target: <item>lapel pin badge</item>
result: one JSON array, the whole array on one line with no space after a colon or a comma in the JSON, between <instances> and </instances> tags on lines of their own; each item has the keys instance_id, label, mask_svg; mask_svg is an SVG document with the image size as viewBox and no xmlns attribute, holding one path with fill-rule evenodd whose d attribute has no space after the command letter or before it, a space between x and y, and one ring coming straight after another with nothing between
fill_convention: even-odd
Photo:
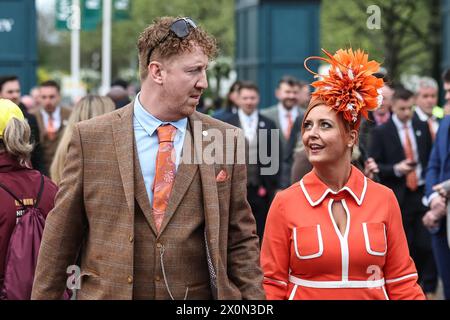
<instances>
[{"instance_id":1,"label":"lapel pin badge","mask_svg":"<svg viewBox=\"0 0 450 320\"><path fill-rule=\"evenodd\" d=\"M265 126L265 122L261 121L260 120L259 125L260 127L264 128Z\"/></svg>"},{"instance_id":2,"label":"lapel pin badge","mask_svg":"<svg viewBox=\"0 0 450 320\"><path fill-rule=\"evenodd\" d=\"M420 130L417 130L416 132L416 136L420 137L422 134Z\"/></svg>"},{"instance_id":3,"label":"lapel pin badge","mask_svg":"<svg viewBox=\"0 0 450 320\"><path fill-rule=\"evenodd\" d=\"M208 132L206 131L202 131L202 135L205 137L208 136Z\"/></svg>"}]
</instances>

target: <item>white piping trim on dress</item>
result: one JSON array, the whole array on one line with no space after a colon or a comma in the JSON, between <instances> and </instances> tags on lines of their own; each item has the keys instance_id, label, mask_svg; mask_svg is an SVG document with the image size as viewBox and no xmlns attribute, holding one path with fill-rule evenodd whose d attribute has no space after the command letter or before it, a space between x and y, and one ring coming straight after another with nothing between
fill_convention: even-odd
<instances>
[{"instance_id":1,"label":"white piping trim on dress","mask_svg":"<svg viewBox=\"0 0 450 320\"><path fill-rule=\"evenodd\" d=\"M293 300L295 296L298 286L299 285L294 285L293 289L290 295L288 300Z\"/></svg>"},{"instance_id":2,"label":"white piping trim on dress","mask_svg":"<svg viewBox=\"0 0 450 320\"><path fill-rule=\"evenodd\" d=\"M351 189L346 186L344 187L340 190L336 192L328 188L324 193L318 200L314 202L311 198L304 185L303 180L302 178L300 181L300 185L303 192L309 203L314 207L320 204L324 199L327 195L329 193L333 194L337 194L342 191L346 190L352 195L359 206L361 205L364 199L367 188L367 179L364 175L364 185L363 189L360 200L356 195Z\"/></svg>"},{"instance_id":3,"label":"white piping trim on dress","mask_svg":"<svg viewBox=\"0 0 450 320\"><path fill-rule=\"evenodd\" d=\"M315 288L323 288L327 289L338 288L376 288L383 287L385 283L385 279L373 280L349 281L314 281L306 280L290 275L289 280L292 284L304 287Z\"/></svg>"},{"instance_id":4,"label":"white piping trim on dress","mask_svg":"<svg viewBox=\"0 0 450 320\"><path fill-rule=\"evenodd\" d=\"M385 296L386 300L390 300L388 294L387 294L385 286L383 284L382 289Z\"/></svg>"},{"instance_id":5,"label":"white piping trim on dress","mask_svg":"<svg viewBox=\"0 0 450 320\"><path fill-rule=\"evenodd\" d=\"M264 277L264 280L270 281L281 285L285 286L289 285L286 282L270 278L266 277Z\"/></svg>"},{"instance_id":6,"label":"white piping trim on dress","mask_svg":"<svg viewBox=\"0 0 450 320\"><path fill-rule=\"evenodd\" d=\"M379 256L385 256L385 255L387 251L387 247L386 228L384 222L383 224L384 231L385 245L385 250L386 251L382 252L373 251L370 246L370 241L367 228L367 223L363 223L363 230L365 242L366 249L367 251L370 255Z\"/></svg>"},{"instance_id":7,"label":"white piping trim on dress","mask_svg":"<svg viewBox=\"0 0 450 320\"><path fill-rule=\"evenodd\" d=\"M413 277L417 277L419 275L416 273L412 274L406 275L405 276L393 279L386 280L386 284L389 284L397 282Z\"/></svg>"},{"instance_id":8,"label":"white piping trim on dress","mask_svg":"<svg viewBox=\"0 0 450 320\"><path fill-rule=\"evenodd\" d=\"M343 239L345 242L344 250L341 251L343 251L342 264L343 269L342 272L343 281L347 281L348 279L349 265L349 253L348 240L349 230L351 222L351 219L349 210L345 200L343 198L341 201L347 216L347 221Z\"/></svg>"},{"instance_id":9,"label":"white piping trim on dress","mask_svg":"<svg viewBox=\"0 0 450 320\"><path fill-rule=\"evenodd\" d=\"M302 260L307 259L311 259L319 257L323 254L323 241L321 233L320 225L317 225L317 233L319 244L319 252L318 252L314 254L303 256L299 254L297 243L297 228L293 228L293 232L294 244L295 252L297 257Z\"/></svg>"},{"instance_id":10,"label":"white piping trim on dress","mask_svg":"<svg viewBox=\"0 0 450 320\"><path fill-rule=\"evenodd\" d=\"M341 250L342 268L342 281L348 281L349 263L349 258L348 237L350 225L350 214L347 206L345 200L341 200L345 213L346 211L347 219L346 228L343 237L334 219L332 209L332 205L334 201L333 199L330 199L328 203L328 209L331 220L336 233L339 239L340 243Z\"/></svg>"}]
</instances>

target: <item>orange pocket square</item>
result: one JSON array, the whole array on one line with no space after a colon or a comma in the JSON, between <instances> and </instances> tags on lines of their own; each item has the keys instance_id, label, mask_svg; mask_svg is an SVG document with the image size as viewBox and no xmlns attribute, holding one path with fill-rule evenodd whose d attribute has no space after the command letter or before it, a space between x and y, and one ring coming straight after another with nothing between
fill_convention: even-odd
<instances>
[{"instance_id":1,"label":"orange pocket square","mask_svg":"<svg viewBox=\"0 0 450 320\"><path fill-rule=\"evenodd\" d=\"M217 176L216 177L216 182L222 182L227 180L228 179L228 175L226 171L225 170L221 170Z\"/></svg>"}]
</instances>

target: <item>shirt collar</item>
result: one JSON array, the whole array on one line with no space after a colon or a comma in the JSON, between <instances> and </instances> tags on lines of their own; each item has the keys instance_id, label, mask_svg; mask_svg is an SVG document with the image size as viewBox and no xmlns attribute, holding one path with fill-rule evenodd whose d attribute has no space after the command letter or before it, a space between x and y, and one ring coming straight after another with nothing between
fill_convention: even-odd
<instances>
[{"instance_id":1,"label":"shirt collar","mask_svg":"<svg viewBox=\"0 0 450 320\"><path fill-rule=\"evenodd\" d=\"M258 111L257 109L253 111L250 115L247 115L242 109L238 109L238 113L239 117L251 119L252 121L256 119L257 120L258 115Z\"/></svg>"},{"instance_id":2,"label":"shirt collar","mask_svg":"<svg viewBox=\"0 0 450 320\"><path fill-rule=\"evenodd\" d=\"M396 114L393 114L392 117L393 122L397 129L397 131L400 131L404 129L404 126L405 124L399 120ZM412 128L412 120L408 120L406 124L408 128Z\"/></svg>"},{"instance_id":3,"label":"shirt collar","mask_svg":"<svg viewBox=\"0 0 450 320\"><path fill-rule=\"evenodd\" d=\"M429 117L425 112L424 113L420 107L416 106L415 109L415 111L421 121L427 122L430 118L433 120L434 120L434 118L433 116Z\"/></svg>"},{"instance_id":4,"label":"shirt collar","mask_svg":"<svg viewBox=\"0 0 450 320\"><path fill-rule=\"evenodd\" d=\"M351 195L351 196L360 207L364 199L367 188L367 179L362 172L352 165L350 176L345 186L337 192L330 189L326 184L321 181L313 171L310 172L301 179L300 184L302 190L309 203L314 207L320 204L326 198L328 194L334 195L338 195L339 193L346 192Z\"/></svg>"},{"instance_id":5,"label":"shirt collar","mask_svg":"<svg viewBox=\"0 0 450 320\"><path fill-rule=\"evenodd\" d=\"M162 121L150 114L142 105L139 100L141 94L138 94L135 99L134 104L134 115L136 119L144 130L151 136L153 135L157 128L163 124L169 123L175 127L179 130L184 134L186 130L187 124L187 117L180 120L168 122Z\"/></svg>"}]
</instances>

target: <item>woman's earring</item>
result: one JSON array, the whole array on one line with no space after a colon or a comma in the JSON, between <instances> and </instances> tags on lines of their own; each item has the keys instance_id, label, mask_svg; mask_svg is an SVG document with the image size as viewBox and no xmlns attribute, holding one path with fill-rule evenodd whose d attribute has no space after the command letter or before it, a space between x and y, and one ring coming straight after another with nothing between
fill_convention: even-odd
<instances>
[{"instance_id":1,"label":"woman's earring","mask_svg":"<svg viewBox=\"0 0 450 320\"><path fill-rule=\"evenodd\" d=\"M352 144L348 144L348 146L350 149L353 145Z\"/></svg>"}]
</instances>

